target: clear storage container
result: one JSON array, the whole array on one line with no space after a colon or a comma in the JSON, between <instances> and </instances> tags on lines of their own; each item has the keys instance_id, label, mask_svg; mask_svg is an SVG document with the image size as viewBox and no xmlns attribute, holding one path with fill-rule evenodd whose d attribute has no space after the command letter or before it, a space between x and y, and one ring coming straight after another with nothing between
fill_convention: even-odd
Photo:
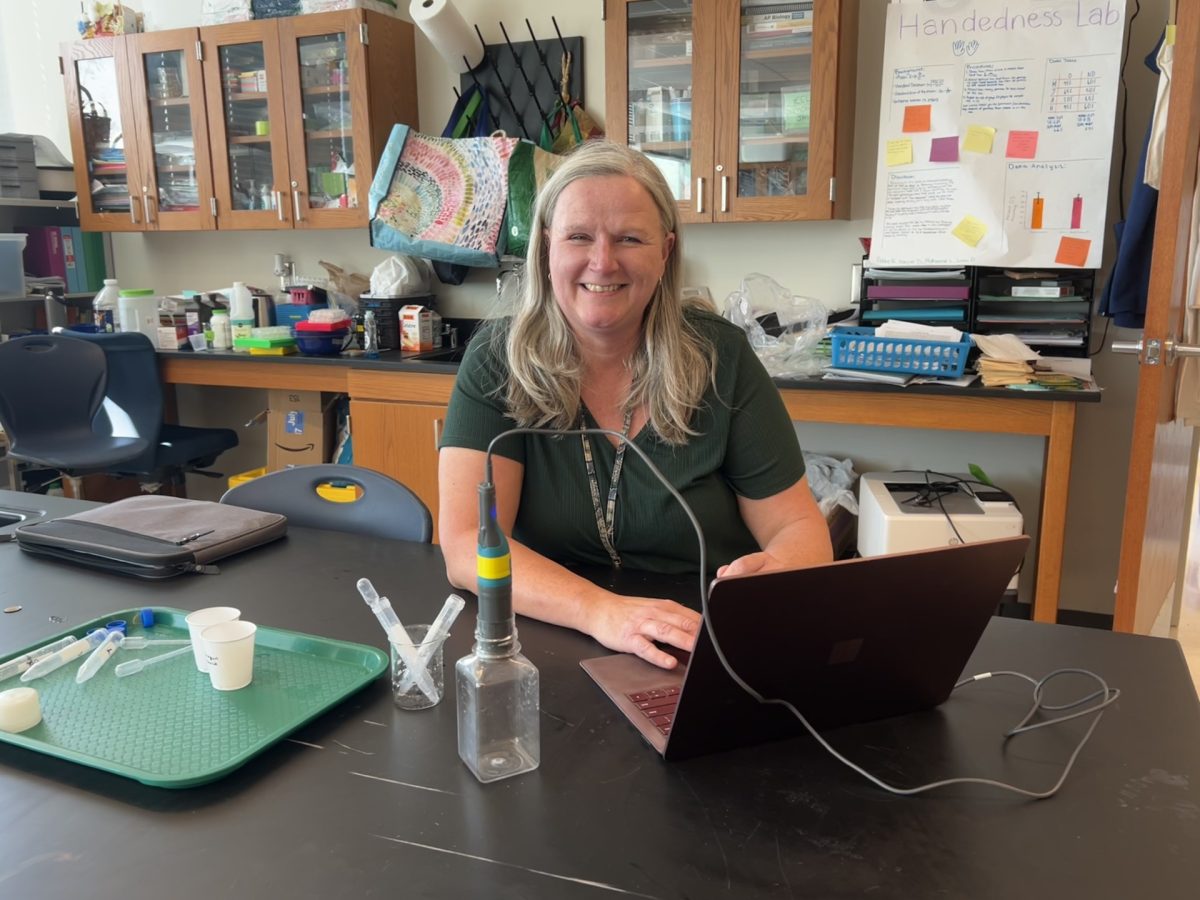
<instances>
[{"instance_id":1,"label":"clear storage container","mask_svg":"<svg viewBox=\"0 0 1200 900\"><path fill-rule=\"evenodd\" d=\"M26 234L0 234L0 297L25 297L23 254L26 242Z\"/></svg>"}]
</instances>

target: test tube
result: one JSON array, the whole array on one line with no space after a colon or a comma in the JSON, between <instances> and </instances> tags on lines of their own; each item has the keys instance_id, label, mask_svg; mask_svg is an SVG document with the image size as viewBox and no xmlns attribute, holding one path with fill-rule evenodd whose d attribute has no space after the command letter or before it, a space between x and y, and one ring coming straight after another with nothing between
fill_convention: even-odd
<instances>
[{"instance_id":1,"label":"test tube","mask_svg":"<svg viewBox=\"0 0 1200 900\"><path fill-rule=\"evenodd\" d=\"M0 682L26 671L37 661L74 643L76 639L73 635L67 635L58 640L9 660L0 666Z\"/></svg>"}]
</instances>

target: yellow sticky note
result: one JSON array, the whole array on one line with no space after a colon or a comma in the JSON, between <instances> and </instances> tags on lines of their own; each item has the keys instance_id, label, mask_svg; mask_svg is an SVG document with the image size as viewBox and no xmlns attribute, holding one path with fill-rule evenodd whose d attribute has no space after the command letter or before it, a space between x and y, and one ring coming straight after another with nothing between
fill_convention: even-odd
<instances>
[{"instance_id":1,"label":"yellow sticky note","mask_svg":"<svg viewBox=\"0 0 1200 900\"><path fill-rule=\"evenodd\" d=\"M1062 265L1081 267L1086 265L1091 243L1088 239L1075 238L1063 236L1060 240L1059 248L1056 255L1055 262Z\"/></svg>"},{"instance_id":2,"label":"yellow sticky note","mask_svg":"<svg viewBox=\"0 0 1200 900\"><path fill-rule=\"evenodd\" d=\"M976 247L986 234L987 226L980 220L968 214L952 230L953 235L971 247Z\"/></svg>"},{"instance_id":3,"label":"yellow sticky note","mask_svg":"<svg viewBox=\"0 0 1200 900\"><path fill-rule=\"evenodd\" d=\"M992 153L996 129L992 127L975 125L970 125L963 142L963 151L985 154Z\"/></svg>"},{"instance_id":4,"label":"yellow sticky note","mask_svg":"<svg viewBox=\"0 0 1200 900\"><path fill-rule=\"evenodd\" d=\"M913 160L913 146L910 138L887 140L886 150L887 166L893 166L911 164Z\"/></svg>"},{"instance_id":5,"label":"yellow sticky note","mask_svg":"<svg viewBox=\"0 0 1200 900\"><path fill-rule=\"evenodd\" d=\"M1172 23L1166 26L1165 35L1165 43L1169 46L1173 46L1176 41L1176 24Z\"/></svg>"}]
</instances>

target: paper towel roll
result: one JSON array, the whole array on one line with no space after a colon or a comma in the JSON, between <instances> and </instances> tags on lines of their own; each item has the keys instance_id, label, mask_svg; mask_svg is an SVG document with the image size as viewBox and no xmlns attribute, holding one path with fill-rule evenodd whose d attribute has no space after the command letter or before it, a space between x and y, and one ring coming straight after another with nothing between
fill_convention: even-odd
<instances>
[{"instance_id":1,"label":"paper towel roll","mask_svg":"<svg viewBox=\"0 0 1200 900\"><path fill-rule=\"evenodd\" d=\"M409 12L414 23L425 35L454 72L460 74L468 71L468 64L464 63L464 55L468 61L470 68L474 68L483 58L483 48L474 32L450 0L411 0Z\"/></svg>"}]
</instances>

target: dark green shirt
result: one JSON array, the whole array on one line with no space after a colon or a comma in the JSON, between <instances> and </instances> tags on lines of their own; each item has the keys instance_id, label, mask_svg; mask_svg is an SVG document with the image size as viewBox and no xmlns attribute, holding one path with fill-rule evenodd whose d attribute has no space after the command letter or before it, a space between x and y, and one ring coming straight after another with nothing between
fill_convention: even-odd
<instances>
[{"instance_id":1,"label":"dark green shirt","mask_svg":"<svg viewBox=\"0 0 1200 900\"><path fill-rule=\"evenodd\" d=\"M710 384L690 424L699 433L682 446L666 445L647 424L633 439L690 504L702 526L707 543L709 572L759 548L738 512L737 495L760 500L793 486L804 475L804 464L794 429L779 393L739 328L713 314L690 310L689 319L717 349L716 389ZM549 558L565 564L611 564L600 540L580 436L512 435L498 443L495 452L524 464L523 485L513 538ZM614 515L613 544L625 567L672 574L697 570L699 555L694 529L679 505L632 450L626 450ZM507 371L498 353L504 344L488 340L485 331L472 343L458 372L440 446L485 450L493 436L516 425L505 413L503 391ZM602 509L605 505L617 450L603 435L590 437ZM586 425L597 427L590 414L584 410Z\"/></svg>"}]
</instances>

